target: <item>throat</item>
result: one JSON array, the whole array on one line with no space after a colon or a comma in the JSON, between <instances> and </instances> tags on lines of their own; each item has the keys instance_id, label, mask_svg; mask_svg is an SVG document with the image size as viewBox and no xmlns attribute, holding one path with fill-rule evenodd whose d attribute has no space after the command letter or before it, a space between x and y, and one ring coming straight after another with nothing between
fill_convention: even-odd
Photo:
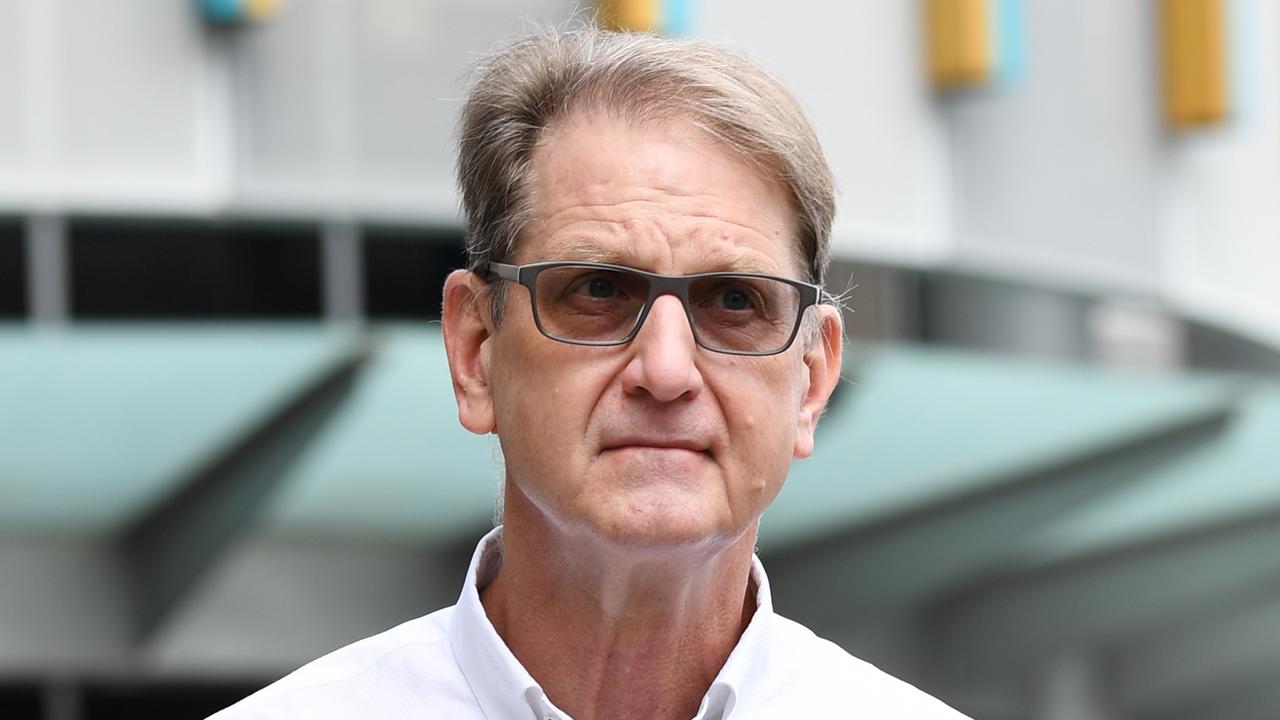
<instances>
[{"instance_id":1,"label":"throat","mask_svg":"<svg viewBox=\"0 0 1280 720\"><path fill-rule=\"evenodd\" d=\"M578 720L621 717L648 718L694 717L704 696L752 619L756 609L754 582L750 582L750 552L732 562L722 553L705 566L689 570L683 583L673 583L669 575L630 567L625 573L615 567L589 582L584 577L565 577L517 550L529 545L510 545L496 578L480 592L485 611L499 636L552 702Z\"/></svg>"}]
</instances>

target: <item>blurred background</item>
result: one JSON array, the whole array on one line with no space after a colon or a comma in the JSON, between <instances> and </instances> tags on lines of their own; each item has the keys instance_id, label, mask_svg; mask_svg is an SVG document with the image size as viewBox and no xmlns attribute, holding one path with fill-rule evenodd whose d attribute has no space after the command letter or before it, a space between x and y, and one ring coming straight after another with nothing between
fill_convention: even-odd
<instances>
[{"instance_id":1,"label":"blurred background","mask_svg":"<svg viewBox=\"0 0 1280 720\"><path fill-rule=\"evenodd\" d=\"M1280 718L1280 57L1280 5L1266 0L664 0L613 1L603 8L618 26L725 41L773 68L797 93L814 120L840 184L830 290L849 294L847 375L816 442L763 522L760 546L780 611L979 719ZM569 0L0 0L0 685L0 718L199 718L328 650L455 601L473 543L491 525L497 469L492 442L458 427L437 325L442 277L463 263L450 145L467 69L488 47L539 22L563 22L592 8Z\"/></svg>"}]
</instances>

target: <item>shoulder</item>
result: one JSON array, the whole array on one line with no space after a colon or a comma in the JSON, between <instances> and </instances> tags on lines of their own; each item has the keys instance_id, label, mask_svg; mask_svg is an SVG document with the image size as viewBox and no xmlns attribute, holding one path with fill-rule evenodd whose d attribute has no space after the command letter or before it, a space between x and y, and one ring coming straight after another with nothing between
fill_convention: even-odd
<instances>
[{"instance_id":1,"label":"shoulder","mask_svg":"<svg viewBox=\"0 0 1280 720\"><path fill-rule=\"evenodd\" d=\"M876 717L909 717L924 720L962 720L966 717L934 697L850 654L838 645L818 636L805 626L775 614L772 631L770 668L780 659L785 666L780 672L770 673L779 681L771 684L779 690L775 697L776 705L765 698L763 705L771 710L763 715L767 717L779 712L804 710L820 714L838 708L857 716Z\"/></svg>"},{"instance_id":2,"label":"shoulder","mask_svg":"<svg viewBox=\"0 0 1280 720\"><path fill-rule=\"evenodd\" d=\"M470 702L470 692L454 660L449 638L449 626L453 611L450 607L410 621L386 631L345 646L311 662L232 706L212 716L209 720L262 720L285 718L400 717L408 706L427 701L444 705Z\"/></svg>"}]
</instances>

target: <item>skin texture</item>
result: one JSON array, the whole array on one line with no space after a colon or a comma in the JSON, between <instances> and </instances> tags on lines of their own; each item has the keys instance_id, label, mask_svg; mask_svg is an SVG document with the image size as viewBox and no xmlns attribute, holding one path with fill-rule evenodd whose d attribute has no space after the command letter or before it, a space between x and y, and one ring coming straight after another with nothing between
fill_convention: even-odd
<instances>
[{"instance_id":1,"label":"skin texture","mask_svg":"<svg viewBox=\"0 0 1280 720\"><path fill-rule=\"evenodd\" d=\"M498 434L506 461L504 566L481 596L488 615L507 645L558 706L576 718L691 718L755 608L747 579L758 519L783 485L791 460L811 454L815 424L839 376L841 321L833 308L818 307L819 339L771 357L741 357L710 352L696 345L678 298L660 296L635 340L622 347L582 347L548 340L534 326L526 290L511 284L502 325L496 328L487 312L487 282L460 270L446 281L444 313L445 338L461 423L473 432ZM683 122L627 123L602 115L579 114L549 132L534 155L533 220L512 263L557 259L608 261L669 275L736 269L802 278L793 232L794 211L783 187Z\"/></svg>"}]
</instances>

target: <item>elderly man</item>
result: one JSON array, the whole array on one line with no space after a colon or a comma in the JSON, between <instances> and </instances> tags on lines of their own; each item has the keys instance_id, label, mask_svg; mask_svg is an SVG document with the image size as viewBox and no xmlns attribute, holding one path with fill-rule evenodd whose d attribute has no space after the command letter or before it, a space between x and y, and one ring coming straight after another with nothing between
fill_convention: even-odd
<instances>
[{"instance_id":1,"label":"elderly man","mask_svg":"<svg viewBox=\"0 0 1280 720\"><path fill-rule=\"evenodd\" d=\"M503 525L480 541L457 604L323 657L218 716L222 718L679 719L856 717L959 718L943 704L885 675L772 611L767 576L753 553L760 517L781 488L792 460L812 453L816 423L840 375L842 332L840 315L821 293L834 203L830 174L812 131L794 100L779 83L736 54L703 43L585 30L543 32L503 49L483 66L463 112L458 170L468 229L470 268L450 275L444 291L443 328L460 421L472 432L497 434L505 461Z\"/></svg>"}]
</instances>

